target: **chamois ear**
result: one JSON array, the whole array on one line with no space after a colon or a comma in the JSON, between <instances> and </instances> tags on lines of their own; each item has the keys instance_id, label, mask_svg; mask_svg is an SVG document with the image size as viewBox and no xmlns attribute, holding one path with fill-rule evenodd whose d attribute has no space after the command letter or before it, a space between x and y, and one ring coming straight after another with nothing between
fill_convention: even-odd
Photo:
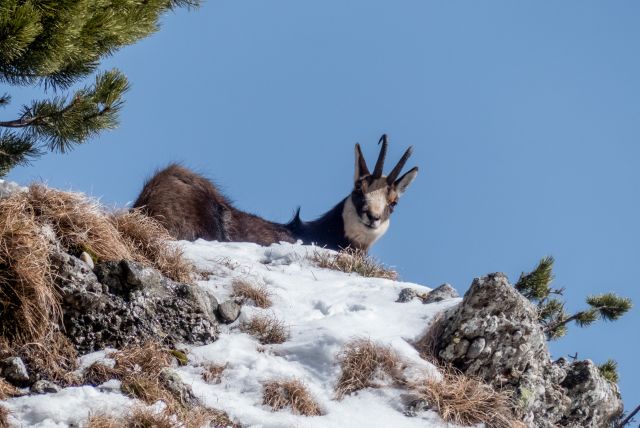
<instances>
[{"instance_id":1,"label":"chamois ear","mask_svg":"<svg viewBox=\"0 0 640 428\"><path fill-rule=\"evenodd\" d=\"M410 170L404 174L397 180L394 182L394 186L398 195L401 196L406 190L416 177L418 172L418 167L415 167Z\"/></svg>"},{"instance_id":2,"label":"chamois ear","mask_svg":"<svg viewBox=\"0 0 640 428\"><path fill-rule=\"evenodd\" d=\"M362 177L370 174L363 155L359 144L355 143L355 171L354 182L358 181Z\"/></svg>"}]
</instances>

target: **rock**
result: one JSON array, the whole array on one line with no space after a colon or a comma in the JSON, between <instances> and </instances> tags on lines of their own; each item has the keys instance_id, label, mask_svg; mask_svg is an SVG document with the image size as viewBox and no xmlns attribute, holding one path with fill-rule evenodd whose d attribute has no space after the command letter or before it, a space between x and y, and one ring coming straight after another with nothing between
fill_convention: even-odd
<instances>
[{"instance_id":1,"label":"rock","mask_svg":"<svg viewBox=\"0 0 640 428\"><path fill-rule=\"evenodd\" d=\"M563 360L551 362L545 336L538 321L536 308L510 285L504 274L498 273L475 279L460 305L447 311L444 322L444 328L437 345L438 356L446 363L450 363L468 375L483 379L497 389L507 389L513 393L515 405L514 412L522 421L535 428L568 427L596 428L605 426L621 413L622 404L615 386L602 378L597 369L590 361L579 361L569 364Z\"/></svg>"},{"instance_id":2,"label":"rock","mask_svg":"<svg viewBox=\"0 0 640 428\"><path fill-rule=\"evenodd\" d=\"M30 379L28 371L22 359L18 357L10 357L5 359L0 363L1 373L4 378L11 383L17 386L24 386L28 384Z\"/></svg>"},{"instance_id":3,"label":"rock","mask_svg":"<svg viewBox=\"0 0 640 428\"><path fill-rule=\"evenodd\" d=\"M160 373L159 379L162 384L179 399L182 404L189 406L194 406L200 403L198 400L190 386L184 383L177 373L170 369L163 369Z\"/></svg>"},{"instance_id":4,"label":"rock","mask_svg":"<svg viewBox=\"0 0 640 428\"><path fill-rule=\"evenodd\" d=\"M61 389L59 386L52 382L45 380L39 380L32 385L30 389L31 393L35 394L58 393Z\"/></svg>"},{"instance_id":5,"label":"rock","mask_svg":"<svg viewBox=\"0 0 640 428\"><path fill-rule=\"evenodd\" d=\"M92 258L87 252L84 251L80 254L79 259L86 263L88 267L92 270L96 267Z\"/></svg>"},{"instance_id":6,"label":"rock","mask_svg":"<svg viewBox=\"0 0 640 428\"><path fill-rule=\"evenodd\" d=\"M241 310L241 306L232 300L227 300L219 305L217 311L219 316L223 322L228 324L233 322L239 317Z\"/></svg>"},{"instance_id":7,"label":"rock","mask_svg":"<svg viewBox=\"0 0 640 428\"><path fill-rule=\"evenodd\" d=\"M604 426L602 422L609 421L611 415L620 415L623 410L623 405L618 392L617 386L608 381L601 376L598 367L590 360L578 361L571 364L564 379L561 384L566 390L571 402L568 413L560 420L560 425L573 428L586 427L595 427Z\"/></svg>"},{"instance_id":8,"label":"rock","mask_svg":"<svg viewBox=\"0 0 640 428\"><path fill-rule=\"evenodd\" d=\"M64 327L67 335L82 354L108 347L120 348L133 343L141 343L150 339L156 340L160 338L169 345L183 342L199 345L214 342L217 338L217 322L214 311L217 301L195 285L177 283L163 276L156 270L131 261L109 262L100 263L95 266L95 273L81 260L63 252L55 252L51 258L62 300Z\"/></svg>"},{"instance_id":9,"label":"rock","mask_svg":"<svg viewBox=\"0 0 640 428\"><path fill-rule=\"evenodd\" d=\"M405 288L400 291L398 298L396 302L404 303L408 302L412 300L416 297L417 294L413 289L409 288Z\"/></svg>"},{"instance_id":10,"label":"rock","mask_svg":"<svg viewBox=\"0 0 640 428\"><path fill-rule=\"evenodd\" d=\"M459 297L458 292L449 284L445 283L428 293L426 299L422 300L425 304L437 302L448 299Z\"/></svg>"}]
</instances>

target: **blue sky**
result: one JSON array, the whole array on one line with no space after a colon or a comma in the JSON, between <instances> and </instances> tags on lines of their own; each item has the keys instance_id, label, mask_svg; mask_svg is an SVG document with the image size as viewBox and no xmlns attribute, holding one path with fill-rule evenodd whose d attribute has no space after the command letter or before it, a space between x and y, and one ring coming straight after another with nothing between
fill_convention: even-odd
<instances>
[{"instance_id":1,"label":"blue sky","mask_svg":"<svg viewBox=\"0 0 640 428\"><path fill-rule=\"evenodd\" d=\"M66 155L47 155L30 167L16 168L8 178L24 183L41 179L53 186L87 192L116 207L134 200L143 182L157 168L177 160L213 178L240 207L275 221L287 221L299 204L304 218L313 218L331 207L351 191L354 142L360 142L371 165L377 154L376 142L383 132L390 134L389 162L397 160L408 144L416 148L408 166L419 165L420 174L395 211L389 232L373 249L374 256L398 269L404 279L434 286L448 281L463 293L474 277L495 271L506 272L514 282L521 271L530 270L544 254L556 257L556 286L565 287L569 310L581 309L586 295L612 291L640 302L638 283L640 276L640 77L640 3L629 1L508 2L328 0L322 2L211 0L198 10L167 15L160 33L119 52L105 62L102 68L119 67L133 84L121 117L121 126ZM619 362L623 397L628 408L640 403L637 361L639 316L637 308L616 323L601 323L587 329L571 328L568 336L550 347L556 358L573 352L600 363L612 357ZM38 89L11 90L15 104L0 114L10 117L20 102L39 96Z\"/></svg>"}]
</instances>

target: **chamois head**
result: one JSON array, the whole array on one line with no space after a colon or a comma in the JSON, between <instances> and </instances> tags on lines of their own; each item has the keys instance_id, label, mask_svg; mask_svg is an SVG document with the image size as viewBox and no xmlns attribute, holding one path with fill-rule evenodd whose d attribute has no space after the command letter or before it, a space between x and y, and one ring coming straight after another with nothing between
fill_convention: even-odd
<instances>
[{"instance_id":1,"label":"chamois head","mask_svg":"<svg viewBox=\"0 0 640 428\"><path fill-rule=\"evenodd\" d=\"M389 218L400 198L417 175L418 167L414 167L400 177L399 176L405 164L412 152L412 146L407 150L388 176L383 176L383 168L388 145L386 133L380 138L381 149L372 174L368 169L359 144L355 144L355 168L354 187L350 195L346 200L343 215L346 235L355 245L366 250L381 236L385 233L389 225Z\"/></svg>"}]
</instances>

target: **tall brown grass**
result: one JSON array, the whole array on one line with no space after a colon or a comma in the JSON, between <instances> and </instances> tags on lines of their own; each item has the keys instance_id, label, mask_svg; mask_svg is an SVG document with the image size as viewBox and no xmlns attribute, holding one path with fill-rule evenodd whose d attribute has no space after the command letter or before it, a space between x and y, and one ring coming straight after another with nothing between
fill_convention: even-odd
<instances>
[{"instance_id":1,"label":"tall brown grass","mask_svg":"<svg viewBox=\"0 0 640 428\"><path fill-rule=\"evenodd\" d=\"M413 345L419 353L422 358L430 362L435 363L439 360L437 356L439 341L446 326L445 319L445 312L438 312L431 320L425 331L413 344Z\"/></svg>"},{"instance_id":2,"label":"tall brown grass","mask_svg":"<svg viewBox=\"0 0 640 428\"><path fill-rule=\"evenodd\" d=\"M338 361L341 367L341 373L335 388L337 398L340 399L347 395L362 389L372 387L378 387L385 384L403 384L405 381L402 373L404 364L396 353L390 347L378 344L369 339L359 338L347 343L338 355Z\"/></svg>"},{"instance_id":3,"label":"tall brown grass","mask_svg":"<svg viewBox=\"0 0 640 428\"><path fill-rule=\"evenodd\" d=\"M0 378L0 400L5 400L8 398L19 395L19 390L15 387L2 378Z\"/></svg>"},{"instance_id":4,"label":"tall brown grass","mask_svg":"<svg viewBox=\"0 0 640 428\"><path fill-rule=\"evenodd\" d=\"M160 224L136 211L111 214L95 200L77 193L59 191L39 184L29 186L28 191L15 193L0 200L0 336L9 343L14 354L23 354L38 371L46 374L47 378L58 381L62 379L62 372L72 365L68 358L75 359L59 339L62 314L59 295L55 283L55 274L51 267L51 256L58 245L67 252L77 255L84 251L99 261L134 260L157 269L167 276L177 281L190 282L193 268L183 257L179 249L170 244L170 235Z\"/></svg>"},{"instance_id":5,"label":"tall brown grass","mask_svg":"<svg viewBox=\"0 0 640 428\"><path fill-rule=\"evenodd\" d=\"M316 266L348 273L356 273L365 277L374 277L394 280L398 280L398 273L392 269L386 267L370 256L365 251L349 248L336 253L332 253L325 251L316 251L308 257Z\"/></svg>"},{"instance_id":6,"label":"tall brown grass","mask_svg":"<svg viewBox=\"0 0 640 428\"><path fill-rule=\"evenodd\" d=\"M61 309L58 301L59 297L53 283L49 260L49 255L52 250L52 244L42 232L42 224L38 221L37 214L24 194L20 193L0 200L0 327L2 336L23 343L42 338L52 330L52 321L61 319Z\"/></svg>"},{"instance_id":7,"label":"tall brown grass","mask_svg":"<svg viewBox=\"0 0 640 428\"><path fill-rule=\"evenodd\" d=\"M108 355L116 361L113 368L107 366L102 363L95 363L85 371L85 382L96 385L110 379L120 379L122 392L149 405L161 401L166 405L162 413L150 413L144 409L138 409L122 418L113 418L103 415L98 415L88 421L98 427L110 428L109 423L121 424L115 426L132 427L153 427L157 426L161 428L179 426L189 428L197 428L211 424L215 426L233 426L234 424L224 412L214 409L206 408L200 405L185 401L184 397L178 395L163 382L162 371L170 367L175 357L170 350L155 342L148 342L141 345L133 345ZM150 421L151 425L145 425L140 421ZM175 425L162 425L169 422Z\"/></svg>"},{"instance_id":8,"label":"tall brown grass","mask_svg":"<svg viewBox=\"0 0 640 428\"><path fill-rule=\"evenodd\" d=\"M508 393L495 391L491 386L477 379L467 376L452 368L440 367L440 372L444 375L440 380L428 378L416 383L412 383L409 387L433 409L437 412L444 421L464 426L470 426L482 423L489 428L506 428L525 427L527 426L516 420L512 412L512 402Z\"/></svg>"},{"instance_id":9,"label":"tall brown grass","mask_svg":"<svg viewBox=\"0 0 640 428\"><path fill-rule=\"evenodd\" d=\"M0 406L0 428L10 428L10 426L8 418L10 414L10 411L5 407L4 406Z\"/></svg>"},{"instance_id":10,"label":"tall brown grass","mask_svg":"<svg viewBox=\"0 0 640 428\"><path fill-rule=\"evenodd\" d=\"M263 404L271 407L274 411L283 409L289 407L294 414L298 414L306 416L318 416L322 414L321 410L303 383L295 378L288 380L275 380L264 383L263 388Z\"/></svg>"},{"instance_id":11,"label":"tall brown grass","mask_svg":"<svg viewBox=\"0 0 640 428\"><path fill-rule=\"evenodd\" d=\"M235 279L232 284L232 296L240 299L244 302L248 300L253 302L257 308L268 308L272 306L272 302L270 296L270 292L263 286L259 286L252 284L245 280Z\"/></svg>"},{"instance_id":12,"label":"tall brown grass","mask_svg":"<svg viewBox=\"0 0 640 428\"><path fill-rule=\"evenodd\" d=\"M241 331L248 333L258 339L260 343L264 345L269 344L278 344L283 343L289 338L289 333L284 323L278 319L273 315L255 315L248 320L241 323L240 327Z\"/></svg>"}]
</instances>

